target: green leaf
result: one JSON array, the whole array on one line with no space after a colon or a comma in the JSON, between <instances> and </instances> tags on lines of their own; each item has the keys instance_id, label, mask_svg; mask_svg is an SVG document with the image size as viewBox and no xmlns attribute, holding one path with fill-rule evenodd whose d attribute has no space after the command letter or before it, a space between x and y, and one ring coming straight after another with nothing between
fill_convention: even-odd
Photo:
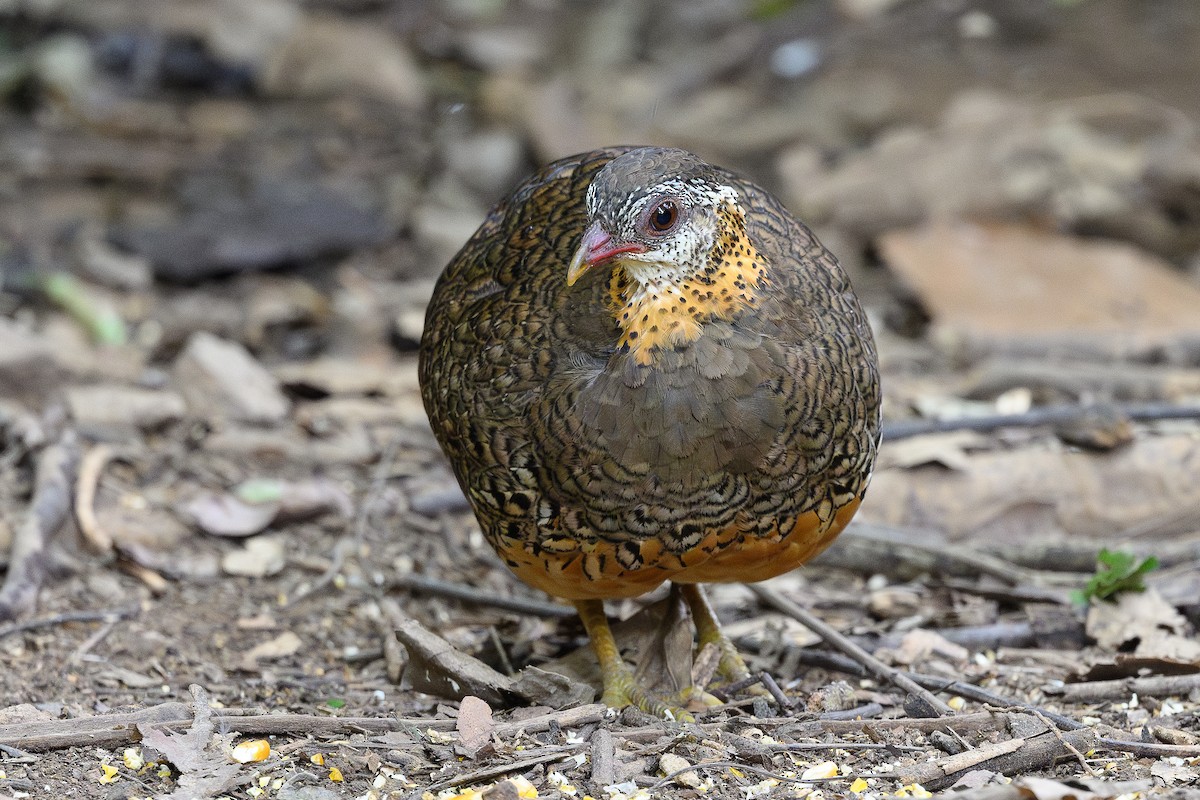
<instances>
[{"instance_id":1,"label":"green leaf","mask_svg":"<svg viewBox=\"0 0 1200 800\"><path fill-rule=\"evenodd\" d=\"M252 504L260 504L277 502L281 500L284 492L284 483L277 479L263 478L245 480L234 489L235 496L244 502Z\"/></svg>"},{"instance_id":2,"label":"green leaf","mask_svg":"<svg viewBox=\"0 0 1200 800\"><path fill-rule=\"evenodd\" d=\"M342 699L338 698L329 698L326 703L328 707L335 709L340 709L346 706L346 701Z\"/></svg>"},{"instance_id":3,"label":"green leaf","mask_svg":"<svg viewBox=\"0 0 1200 800\"><path fill-rule=\"evenodd\" d=\"M1141 592L1145 590L1144 575L1158 567L1158 559L1152 556L1142 559L1130 552L1102 549L1097 556L1099 566L1084 588L1071 592L1071 601L1080 604L1085 604L1093 599L1110 600L1122 592Z\"/></svg>"},{"instance_id":4,"label":"green leaf","mask_svg":"<svg viewBox=\"0 0 1200 800\"><path fill-rule=\"evenodd\" d=\"M124 321L110 304L93 296L73 275L62 271L51 273L41 278L40 287L45 296L52 302L66 311L85 327L94 341L102 345L120 346L126 342L126 326Z\"/></svg>"}]
</instances>

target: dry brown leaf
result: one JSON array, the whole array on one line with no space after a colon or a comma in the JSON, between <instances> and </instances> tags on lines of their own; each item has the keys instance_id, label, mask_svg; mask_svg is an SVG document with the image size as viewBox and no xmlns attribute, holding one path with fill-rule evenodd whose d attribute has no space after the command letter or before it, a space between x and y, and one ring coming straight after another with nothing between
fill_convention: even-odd
<instances>
[{"instance_id":1,"label":"dry brown leaf","mask_svg":"<svg viewBox=\"0 0 1200 800\"><path fill-rule=\"evenodd\" d=\"M299 651L303 643L299 636L291 631L286 631L278 636L253 647L242 656L241 667L249 672L258 669L258 662L262 660L274 660L292 655Z\"/></svg>"},{"instance_id":2,"label":"dry brown leaf","mask_svg":"<svg viewBox=\"0 0 1200 800\"><path fill-rule=\"evenodd\" d=\"M1157 628L1162 628L1178 634L1186 624L1186 620L1173 606L1165 602L1156 590L1150 588L1143 592L1123 592L1112 601L1096 601L1089 607L1086 626L1087 633L1094 638L1101 647L1113 650L1120 649L1129 642L1141 639L1144 634Z\"/></svg>"},{"instance_id":3,"label":"dry brown leaf","mask_svg":"<svg viewBox=\"0 0 1200 800\"><path fill-rule=\"evenodd\" d=\"M225 537L246 537L265 530L275 519L280 507L280 502L249 503L242 500L231 494L225 493L205 492L185 504L183 508L184 515L208 534Z\"/></svg>"},{"instance_id":4,"label":"dry brown leaf","mask_svg":"<svg viewBox=\"0 0 1200 800\"><path fill-rule=\"evenodd\" d=\"M1106 796L1065 784L1055 780L1033 776L1021 776L1016 783L1023 789L1030 793L1035 800L1101 800Z\"/></svg>"},{"instance_id":5,"label":"dry brown leaf","mask_svg":"<svg viewBox=\"0 0 1200 800\"><path fill-rule=\"evenodd\" d=\"M224 554L221 559L221 568L226 574L247 577L263 577L276 574L282 570L286 563L283 538L279 536L262 536L247 540L242 547Z\"/></svg>"},{"instance_id":6,"label":"dry brown leaf","mask_svg":"<svg viewBox=\"0 0 1200 800\"><path fill-rule=\"evenodd\" d=\"M938 327L982 338L1085 331L1110 334L1131 333L1169 336L1200 331L1200 290L1186 281L1165 261L1129 245L1085 240L1013 225L979 225L961 222L936 224L916 231L894 231L883 236L879 244L887 264L916 292Z\"/></svg>"},{"instance_id":7,"label":"dry brown leaf","mask_svg":"<svg viewBox=\"0 0 1200 800\"><path fill-rule=\"evenodd\" d=\"M459 700L469 695L477 696L492 706L504 705L513 683L512 679L498 672L477 659L456 649L448 642L410 618L394 619L397 635L407 652L409 660L404 674L414 689L438 696Z\"/></svg>"},{"instance_id":8,"label":"dry brown leaf","mask_svg":"<svg viewBox=\"0 0 1200 800\"><path fill-rule=\"evenodd\" d=\"M221 752L210 748L214 730L211 709L208 704L207 693L195 685L192 690L195 700L193 704L194 720L185 733L168 733L152 725L140 723L137 727L142 736L143 745L158 751L178 770L177 788L169 794L160 796L165 800L188 800L199 797L215 797L238 783L241 772L239 765L233 763Z\"/></svg>"},{"instance_id":9,"label":"dry brown leaf","mask_svg":"<svg viewBox=\"0 0 1200 800\"><path fill-rule=\"evenodd\" d=\"M488 703L477 697L469 695L461 700L456 725L461 744L469 750L473 751L477 750L489 741L494 725L491 708Z\"/></svg>"},{"instance_id":10,"label":"dry brown leaf","mask_svg":"<svg viewBox=\"0 0 1200 800\"><path fill-rule=\"evenodd\" d=\"M1065 533L1102 539L1147 520L1167 517L1182 508L1200 507L1200 461L1195 458L1196 440L1192 435L1143 436L1125 448L1104 454L1055 449L970 453L961 469L951 472L939 467L879 470L872 479L871 490L860 514L862 519L896 526L944 531L952 540L1028 536L1032 530L1044 535Z\"/></svg>"},{"instance_id":11,"label":"dry brown leaf","mask_svg":"<svg viewBox=\"0 0 1200 800\"><path fill-rule=\"evenodd\" d=\"M936 632L922 629L915 629L905 634L901 640L901 645L893 653L894 660L899 664L908 665L915 664L933 655L959 662L965 662L971 655L966 648L949 641Z\"/></svg>"}]
</instances>

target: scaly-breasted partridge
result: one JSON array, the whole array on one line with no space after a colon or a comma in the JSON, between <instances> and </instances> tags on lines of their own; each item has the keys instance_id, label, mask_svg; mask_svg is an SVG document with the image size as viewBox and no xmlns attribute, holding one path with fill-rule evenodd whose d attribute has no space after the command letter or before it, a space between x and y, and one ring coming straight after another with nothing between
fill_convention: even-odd
<instances>
[{"instance_id":1,"label":"scaly-breasted partridge","mask_svg":"<svg viewBox=\"0 0 1200 800\"><path fill-rule=\"evenodd\" d=\"M702 641L720 645L722 674L732 679L747 672L697 583L761 581L793 569L824 549L855 514L869 480L880 433L880 389L872 333L848 280L834 257L772 195L738 176L678 149L649 147L600 149L554 162L522 184L492 212L441 275L429 306L420 354L421 390L430 421L488 541L511 570L530 585L575 602L602 667L605 703L660 712L667 706L636 685L613 640L601 601L640 595L668 580L680 584Z\"/></svg>"}]
</instances>

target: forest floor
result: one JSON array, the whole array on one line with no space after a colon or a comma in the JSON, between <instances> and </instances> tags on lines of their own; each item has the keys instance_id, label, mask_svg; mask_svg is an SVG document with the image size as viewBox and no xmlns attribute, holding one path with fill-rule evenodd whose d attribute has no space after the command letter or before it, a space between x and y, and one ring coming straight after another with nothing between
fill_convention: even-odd
<instances>
[{"instance_id":1,"label":"forest floor","mask_svg":"<svg viewBox=\"0 0 1200 800\"><path fill-rule=\"evenodd\" d=\"M946 796L1000 798L1200 797L1200 166L1200 19L1191 0L725 2L473 2L96 0L0 6L0 573L0 797L537 798ZM775 191L847 265L876 329L885 384L886 438L871 492L855 524L814 564L758 587L713 586L711 600L761 682L683 724L595 704L592 656L573 610L517 582L486 545L432 436L420 402L415 363L425 304L439 270L509 187L542 162L599 145L642 142L682 145ZM627 651L690 670L691 643L669 636L680 605L667 590L608 606ZM1113 600L1072 598L1092 580ZM1100 548L1118 552L1098 574ZM814 634L809 613L835 630Z\"/></svg>"}]
</instances>

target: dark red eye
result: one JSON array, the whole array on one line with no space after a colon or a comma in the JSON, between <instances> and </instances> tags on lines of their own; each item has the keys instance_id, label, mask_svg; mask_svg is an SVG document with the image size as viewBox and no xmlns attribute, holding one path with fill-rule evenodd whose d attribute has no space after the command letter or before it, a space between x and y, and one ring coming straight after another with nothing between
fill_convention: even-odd
<instances>
[{"instance_id":1,"label":"dark red eye","mask_svg":"<svg viewBox=\"0 0 1200 800\"><path fill-rule=\"evenodd\" d=\"M679 218L679 210L677 204L670 200L664 200L650 213L648 221L650 229L657 233L665 233L675 226Z\"/></svg>"}]
</instances>

